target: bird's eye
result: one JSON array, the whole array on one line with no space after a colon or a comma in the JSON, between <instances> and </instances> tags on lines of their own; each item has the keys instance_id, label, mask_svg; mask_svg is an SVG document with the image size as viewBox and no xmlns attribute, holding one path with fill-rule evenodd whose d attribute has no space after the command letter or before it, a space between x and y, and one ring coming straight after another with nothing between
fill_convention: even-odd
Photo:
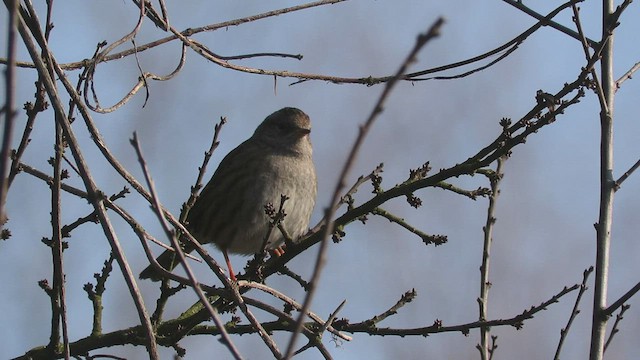
<instances>
[{"instance_id":1,"label":"bird's eye","mask_svg":"<svg viewBox=\"0 0 640 360\"><path fill-rule=\"evenodd\" d=\"M291 128L292 127L287 124L283 123L280 123L276 125L277 130L280 132L289 132L289 131Z\"/></svg>"}]
</instances>

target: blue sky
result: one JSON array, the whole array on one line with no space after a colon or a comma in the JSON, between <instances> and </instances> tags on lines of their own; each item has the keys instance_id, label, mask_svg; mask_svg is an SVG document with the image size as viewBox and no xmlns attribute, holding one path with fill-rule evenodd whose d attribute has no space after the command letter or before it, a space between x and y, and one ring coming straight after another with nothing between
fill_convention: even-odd
<instances>
[{"instance_id":1,"label":"blue sky","mask_svg":"<svg viewBox=\"0 0 640 360\"><path fill-rule=\"evenodd\" d=\"M164 205L176 214L187 197L212 134L213 124L222 116L229 118L210 166L211 172L226 153L247 138L266 115L284 106L295 106L307 112L313 121L314 156L319 176L319 195L312 222L317 222L328 201L349 148L381 91L383 86L339 85L314 80L291 86L295 79L279 79L275 85L272 77L240 73L222 68L188 52L185 68L170 82L150 82L150 97L143 109L143 92L115 113L93 117L114 154L136 177L141 175L129 137L136 130ZM491 271L489 318L509 318L549 298L563 288L582 281L582 271L594 263L599 191L599 110L596 96L590 93L578 104L516 149L507 163L497 208ZM425 69L465 59L501 45L534 24L534 20L502 1L446 2L404 1L353 1L305 10L193 37L220 55L232 55L257 52L280 52L305 55L303 59L251 59L237 64L256 67L351 77L392 75L413 45L416 37L441 15L446 21L441 37L426 46L411 70ZM475 321L478 317L479 273L487 199L472 201L435 188L417 192L424 205L416 211L399 198L384 206L425 232L448 235L447 245L426 248L417 237L383 219L371 216L367 225L348 225L344 242L329 245L328 260L312 310L325 318L344 298L348 301L339 316L355 322L365 320L393 305L405 291L415 288L419 297L379 326L406 328L431 325L437 318L450 325ZM567 82L572 82L585 62L580 43L550 28L543 28L498 65L460 80L399 83L366 140L348 183L384 162L383 188L389 188L407 178L409 170L429 161L435 170L461 163L500 134L499 118L519 119L535 105L536 90L555 93ZM0 302L6 314L0 322L0 358L16 357L32 347L47 344L50 315L48 299L37 286L38 279L50 278L50 252L39 240L50 235L48 185L22 173L10 190L7 206L13 238L0 244L1 284ZM50 44L60 64L90 58L98 41L112 42L129 32L138 16L131 2L55 2L54 25ZM355 333L354 340L334 348L329 338L324 339L336 359L452 359L477 357L478 331L466 337L457 333L411 338L373 337ZM108 257L109 247L96 225L86 225L74 231L65 260L71 340L89 335L91 306L82 288ZM640 182L635 174L616 195L609 293L613 300L638 282ZM491 329L498 337L497 358L551 359L575 298L575 292L527 322L520 332L510 327ZM224 2L191 1L167 4L171 23L177 30L210 24L276 9L264 1ZM615 175L616 179L638 159L638 100L640 85L632 78L617 93L615 112ZM138 69L132 57L98 66L96 87L104 107L117 102L137 80ZM104 333L135 325L138 318L121 276L115 273L106 285ZM623 16L616 37L615 73L617 78L640 60L638 8L634 3ZM101 159L77 113L75 126L98 186L106 193L117 193L126 183ZM52 112L40 114L24 161L46 172L52 151ZM561 357L582 359L587 356L592 291L588 290ZM639 352L635 334L640 331L635 298L606 357L623 360ZM177 41L140 54L140 65L145 71L166 74L177 65L180 47ZM133 269L138 273L147 263L138 241L122 221L111 215ZM148 205L135 193L120 202L158 237L162 233ZM225 351L214 337L190 337L181 343L193 360ZM600 39L600 2L587 1L581 13L585 30L592 39ZM233 338L247 359L263 358L268 352L256 335ZM87 201L65 196L63 220L66 224L91 212ZM18 70L18 109L33 96L34 70ZM314 247L290 263L293 270L309 275L318 247ZM267 283L301 300L304 294L291 282L274 276ZM139 45L166 36L147 21L135 42ZM101 350L130 358L144 358L144 349L127 347ZM196 299L186 291L167 310L174 316ZM452 179L456 185L472 189L488 184L482 177ZM157 290L153 283L140 283L148 306L153 307ZM555 20L573 29L570 11L563 12ZM371 197L366 184L357 195L358 202ZM6 27L1 28L0 48L6 55ZM544 14L556 5L530 4ZM16 144L25 118L22 112L17 122ZM310 351L298 358L317 359L319 353ZM236 268L242 268L246 258L234 257ZM286 347L287 336L277 335L281 348ZM163 348L163 358L169 358L173 351ZM22 47L20 60L29 60ZM79 187L78 177L69 181ZM73 82L78 72L69 72Z\"/></svg>"}]
</instances>

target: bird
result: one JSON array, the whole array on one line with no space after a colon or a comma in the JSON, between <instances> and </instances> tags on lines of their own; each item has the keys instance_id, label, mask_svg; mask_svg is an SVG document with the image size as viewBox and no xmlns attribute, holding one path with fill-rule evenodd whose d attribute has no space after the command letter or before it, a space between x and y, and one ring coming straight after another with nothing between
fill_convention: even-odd
<instances>
[{"instance_id":1,"label":"bird","mask_svg":"<svg viewBox=\"0 0 640 360\"><path fill-rule=\"evenodd\" d=\"M294 242L306 233L317 196L317 177L312 155L312 147L310 139L311 123L309 116L301 110L293 107L285 107L267 116L252 135L225 156L202 191L187 215L185 227L202 244L214 244L223 254L232 280L236 280L229 258L229 253L247 255L258 253L264 250L271 250L278 255L285 238L279 228L272 228L269 238L265 241L272 219L264 212L269 203L278 210L282 195L287 197L284 206L285 216L281 223L286 233ZM167 250L156 259L158 263L170 272L179 262L174 252ZM140 279L162 280L162 274L150 265L140 273ZM185 240L183 244L185 253L193 251L195 247Z\"/></svg>"}]
</instances>

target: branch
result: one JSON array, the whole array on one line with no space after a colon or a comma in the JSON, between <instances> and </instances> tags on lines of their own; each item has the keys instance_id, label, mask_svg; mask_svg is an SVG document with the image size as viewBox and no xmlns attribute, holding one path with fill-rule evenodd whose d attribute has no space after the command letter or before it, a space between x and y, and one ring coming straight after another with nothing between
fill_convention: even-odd
<instances>
[{"instance_id":1,"label":"branch","mask_svg":"<svg viewBox=\"0 0 640 360\"><path fill-rule=\"evenodd\" d=\"M221 328L221 341L229 350L235 359L242 359L242 357L230 338L228 333L225 332L220 318L216 310L210 305L208 300L199 285L199 283L187 262L186 257L175 234L170 228L165 218L162 213L162 207L156 192L153 180L146 165L136 133L134 131L133 137L130 141L135 150L152 198L152 207L166 235L171 241L173 247L189 279L192 288L209 313L215 324Z\"/></svg>"},{"instance_id":2,"label":"branch","mask_svg":"<svg viewBox=\"0 0 640 360\"><path fill-rule=\"evenodd\" d=\"M524 321L533 318L538 312L548 309L546 308L554 303L559 302L559 299L580 287L577 283L570 287L566 287L546 301L537 306L533 306L529 309L524 311L520 314L508 319L500 319L485 321L477 321L461 325L447 326L443 326L441 320L435 320L433 325L424 327L403 329L389 328L380 328L373 326L367 321L353 324L349 324L347 320L342 320L339 327L336 323L337 330L353 333L362 332L370 335L387 336L426 336L430 334L446 332L460 332L467 336L471 329L487 327L502 326L512 326L519 330L524 326Z\"/></svg>"},{"instance_id":3,"label":"branch","mask_svg":"<svg viewBox=\"0 0 640 360\"><path fill-rule=\"evenodd\" d=\"M600 193L598 221L595 226L596 230L596 244L595 275L592 320L592 329L590 343L590 360L601 360L603 356L608 317L605 313L607 301L607 292L609 276L609 261L613 215L613 205L615 189L615 182L612 176L614 170L613 163L613 109L615 94L615 87L613 75L614 52L613 45L613 30L617 25L617 17L622 12L614 13L613 0L603 0L602 5L602 42L604 46L602 51L601 70L601 82L602 93L600 115Z\"/></svg>"},{"instance_id":4,"label":"branch","mask_svg":"<svg viewBox=\"0 0 640 360\"><path fill-rule=\"evenodd\" d=\"M640 70L640 62L637 62L622 76L615 82L616 91L619 90L623 82L627 80L632 79L632 75L637 71Z\"/></svg>"},{"instance_id":5,"label":"branch","mask_svg":"<svg viewBox=\"0 0 640 360\"><path fill-rule=\"evenodd\" d=\"M393 223L395 223L412 233L419 236L426 245L434 244L436 246L442 245L448 241L447 235L433 235L427 234L416 228L408 224L404 219L400 218L389 212L379 207L377 207L372 210L372 214L381 216Z\"/></svg>"},{"instance_id":6,"label":"branch","mask_svg":"<svg viewBox=\"0 0 640 360\"><path fill-rule=\"evenodd\" d=\"M619 179L615 181L614 187L615 191L619 190L621 186L622 183L636 170L640 167L640 160L638 160L635 164L631 166L631 168L624 173Z\"/></svg>"},{"instance_id":7,"label":"branch","mask_svg":"<svg viewBox=\"0 0 640 360\"><path fill-rule=\"evenodd\" d=\"M612 327L611 332L604 346L603 353L606 352L607 349L611 343L614 337L619 331L618 327L620 322L622 321L624 313L629 309L631 305L623 305L620 309L620 311L618 315L616 315L616 319Z\"/></svg>"},{"instance_id":8,"label":"branch","mask_svg":"<svg viewBox=\"0 0 640 360\"><path fill-rule=\"evenodd\" d=\"M522 1L514 0L502 0L510 5L515 7L525 13L535 18L540 21L544 21L544 26L549 26L575 39L582 41L582 34L577 33L573 30L566 27L554 21L548 20L542 15L533 10L525 5ZM588 38L584 38L589 46L593 48L598 47L598 42ZM574 4L578 2L582 2L585 0L573 0L564 4Z\"/></svg>"},{"instance_id":9,"label":"branch","mask_svg":"<svg viewBox=\"0 0 640 360\"><path fill-rule=\"evenodd\" d=\"M638 282L638 283L607 308L603 311L603 315L607 316L611 316L617 309L621 307L639 291L640 291L640 282Z\"/></svg>"},{"instance_id":10,"label":"branch","mask_svg":"<svg viewBox=\"0 0 640 360\"><path fill-rule=\"evenodd\" d=\"M108 217L99 191L89 171L88 166L81 151L74 133L71 127L69 120L64 112L62 103L53 80L49 74L49 69L54 68L56 72L61 71L56 64L53 53L49 50L44 39L38 38L44 46L42 50L46 55L49 67L44 62L31 38L29 31L24 19L20 15L18 26L22 38L30 55L37 67L48 95L53 105L56 115L56 120L63 130L70 149L81 173L83 181L93 205L97 212L105 235L115 255L137 309L140 320L144 325L149 341L145 344L152 360L158 358L157 348L153 335L153 331L141 296L138 288L111 223ZM62 81L66 80L64 73L57 73ZM34 31L36 38L38 33Z\"/></svg>"},{"instance_id":11,"label":"branch","mask_svg":"<svg viewBox=\"0 0 640 360\"><path fill-rule=\"evenodd\" d=\"M593 266L592 266L583 272L583 280L580 286L578 294L566 326L560 331L560 339L555 353L554 360L560 360L560 353L565 340L569 332L569 330L575 319L580 312L578 308L580 302L582 297L588 288L586 284L589 276L594 270Z\"/></svg>"},{"instance_id":12,"label":"branch","mask_svg":"<svg viewBox=\"0 0 640 360\"><path fill-rule=\"evenodd\" d=\"M202 185L203 179L206 172L207 166L213 153L218 146L220 142L218 139L223 126L226 124L227 120L225 117L220 117L220 121L214 125L214 132L211 144L209 150L204 152L204 158L202 164L198 169L198 173L195 184L191 188L190 196L186 202L182 206L180 217L180 221L183 222L186 220L188 213L195 203Z\"/></svg>"},{"instance_id":13,"label":"branch","mask_svg":"<svg viewBox=\"0 0 640 360\"><path fill-rule=\"evenodd\" d=\"M503 170L504 164L507 158L504 156L498 159L495 174L490 178L491 188L491 193L487 210L487 216L485 225L483 229L484 236L482 258L480 269L480 295L477 300L479 308L479 320L483 321L487 320L489 291L492 285L489 279L489 274L491 247L493 240L493 231L496 220L495 215L496 203L500 192L499 187L501 181L503 177ZM493 353L496 337L490 335L490 329L483 326L480 330L480 343L477 347L481 355L481 359L488 360ZM493 340L493 344L489 346L489 340L490 336Z\"/></svg>"},{"instance_id":14,"label":"branch","mask_svg":"<svg viewBox=\"0 0 640 360\"><path fill-rule=\"evenodd\" d=\"M324 260L329 237L333 231L334 225L333 216L335 212L335 207L339 200L349 172L354 163L360 148L369 130L377 117L384 110L383 106L389 94L402 75L405 73L410 64L414 62L419 51L431 40L439 36L441 28L444 22L444 18L439 18L430 27L426 33L419 35L414 47L398 70L393 79L387 83L375 106L364 125L359 128L359 133L345 162L340 174L334 191L328 207L325 210L325 214L324 218L328 219L321 238L317 257L312 275L309 284L309 289L306 296L301 313L298 318L296 324L296 330L292 335L287 348L285 359L290 359L293 355L296 338L302 327L305 314L309 308L314 295L325 260Z\"/></svg>"},{"instance_id":15,"label":"branch","mask_svg":"<svg viewBox=\"0 0 640 360\"><path fill-rule=\"evenodd\" d=\"M8 11L7 58L7 68L5 72L5 104L0 114L1 117L3 111L5 117L2 140L0 151L0 230L4 227L6 220L5 204L10 181L9 176L10 152L16 113L15 108L16 72L16 53L17 24L19 1L13 0L11 5L7 4Z\"/></svg>"},{"instance_id":16,"label":"branch","mask_svg":"<svg viewBox=\"0 0 640 360\"><path fill-rule=\"evenodd\" d=\"M390 308L382 313L364 321L364 323L370 324L370 326L374 327L380 322L391 316L395 315L400 308L413 301L417 297L417 293L414 288L412 290L405 292L401 297L399 301Z\"/></svg>"}]
</instances>

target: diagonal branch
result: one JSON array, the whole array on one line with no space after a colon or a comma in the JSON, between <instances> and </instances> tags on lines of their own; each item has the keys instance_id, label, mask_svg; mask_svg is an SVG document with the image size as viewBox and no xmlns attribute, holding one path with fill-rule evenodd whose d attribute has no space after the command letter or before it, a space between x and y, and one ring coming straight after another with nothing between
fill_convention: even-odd
<instances>
[{"instance_id":1,"label":"diagonal branch","mask_svg":"<svg viewBox=\"0 0 640 360\"><path fill-rule=\"evenodd\" d=\"M325 210L325 219L329 219L322 233L317 257L312 275L309 284L309 288L296 324L296 330L292 335L287 348L285 359L290 359L293 354L297 335L301 330L304 320L305 314L309 308L319 281L320 276L325 260L325 255L328 242L329 236L333 231L334 225L333 216L336 210L334 205L338 203L343 189L345 186L346 179L354 163L366 136L378 116L384 110L383 106L389 94L401 77L415 60L418 53L429 41L439 36L441 27L444 23L444 19L439 17L430 27L426 33L419 35L414 47L400 67L392 80L388 82L364 125L360 126L358 135L347 157L340 174L334 191L328 206Z\"/></svg>"}]
</instances>

